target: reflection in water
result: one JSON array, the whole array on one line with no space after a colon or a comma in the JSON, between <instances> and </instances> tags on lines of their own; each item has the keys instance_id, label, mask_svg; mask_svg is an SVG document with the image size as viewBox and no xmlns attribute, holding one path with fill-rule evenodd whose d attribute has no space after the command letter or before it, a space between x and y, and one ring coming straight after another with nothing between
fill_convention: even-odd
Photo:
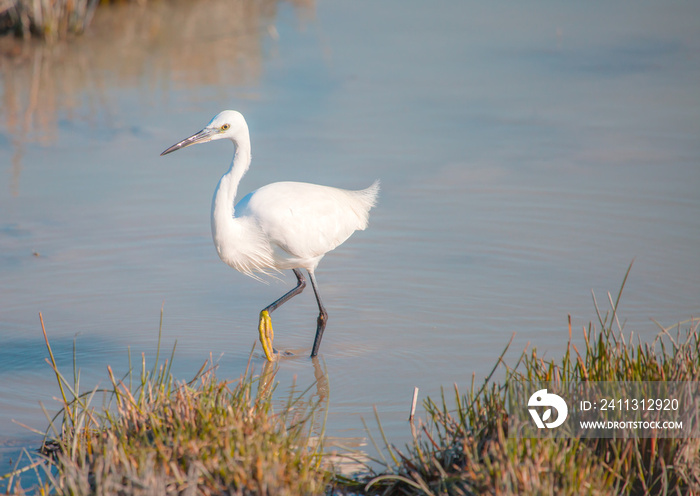
<instances>
[{"instance_id":1,"label":"reflection in water","mask_svg":"<svg viewBox=\"0 0 700 496\"><path fill-rule=\"evenodd\" d=\"M365 444L364 438L352 437L328 437L325 432L328 412L330 408L329 399L330 392L328 374L325 364L322 364L317 356L308 359L313 369L314 380L305 390L298 389L295 378L291 386L279 396L278 400L283 404L281 411L288 411L295 417L306 418L309 414L311 430L308 434L310 446L315 446L321 439L324 444L323 448L334 454L325 462L334 464L341 470L357 470L366 460L361 453L357 453L357 449ZM280 362L264 360L261 373L257 378L258 383L257 394L258 401L266 399L273 395L277 386L276 375L280 368Z\"/></svg>"},{"instance_id":2,"label":"reflection in water","mask_svg":"<svg viewBox=\"0 0 700 496\"><path fill-rule=\"evenodd\" d=\"M310 399L315 406L314 411L315 417L318 417L319 412L324 412L328 409L329 387L328 374L324 367L322 367L318 357L312 357L310 361L313 367L314 382L300 396L304 396L313 389L315 394L311 394ZM258 387L257 394L260 399L271 395L276 387L275 378L280 365L278 361L264 361L262 371L258 378ZM296 387L293 384L288 394L290 398L297 398ZM314 425L319 426L319 422L314 421Z\"/></svg>"},{"instance_id":3,"label":"reflection in water","mask_svg":"<svg viewBox=\"0 0 700 496\"><path fill-rule=\"evenodd\" d=\"M263 366L263 369L258 379L258 388L257 392L258 398L264 398L269 396L272 392L274 388L274 379L279 366L274 362L266 361Z\"/></svg>"},{"instance_id":4,"label":"reflection in water","mask_svg":"<svg viewBox=\"0 0 700 496\"><path fill-rule=\"evenodd\" d=\"M316 383L316 393L320 403L327 402L330 390L328 378L328 373L324 366L322 368L318 357L314 355L311 360L314 370L314 375Z\"/></svg>"},{"instance_id":5,"label":"reflection in water","mask_svg":"<svg viewBox=\"0 0 700 496\"><path fill-rule=\"evenodd\" d=\"M130 4L105 5L98 9L90 30L83 36L72 41L49 46L35 41L23 42L8 38L0 39L0 74L3 90L0 112L13 150L10 188L13 196L17 196L25 142L46 144L56 142L60 120L83 120L92 124L101 119L112 121L119 106L113 101L115 89L138 87L140 98L147 102L157 88L184 89L224 83L229 86L253 86L260 77L266 37L276 40L275 18L278 10L278 0L208 0L200 2L176 0L169 2L150 2L144 5ZM307 18L313 15L315 0L289 0L299 16ZM189 97L196 101L199 92L192 91Z\"/></svg>"},{"instance_id":6,"label":"reflection in water","mask_svg":"<svg viewBox=\"0 0 700 496\"><path fill-rule=\"evenodd\" d=\"M317 449L319 441L323 443L322 448L325 454L323 462L327 467L347 476L351 476L356 473L365 471L372 461L366 453L367 441L365 437L351 436L328 436L326 430L327 416L330 408L329 397L330 390L329 386L328 371L317 356L309 358L313 370L314 382L303 390L299 390L295 382L276 399L282 404L280 411L288 411L292 416L289 420L293 422L310 414L309 424L311 428L308 440L309 449ZM262 370L258 378L257 401L265 400L273 394L277 385L276 375L280 368L280 362L264 360L262 366Z\"/></svg>"}]
</instances>

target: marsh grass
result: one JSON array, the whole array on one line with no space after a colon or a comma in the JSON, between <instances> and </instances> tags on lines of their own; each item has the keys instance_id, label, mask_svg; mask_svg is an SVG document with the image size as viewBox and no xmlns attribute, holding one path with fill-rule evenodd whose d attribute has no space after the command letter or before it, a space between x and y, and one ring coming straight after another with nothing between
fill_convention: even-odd
<instances>
[{"instance_id":1,"label":"marsh grass","mask_svg":"<svg viewBox=\"0 0 700 496\"><path fill-rule=\"evenodd\" d=\"M39 481L36 493L61 495L104 494L155 495L174 494L319 494L324 492L330 477L321 464L322 444L314 434L313 414L317 405L308 398L307 391L291 394L281 407L273 398L275 368L266 368L260 376L254 376L249 363L245 373L236 381L222 381L216 378L214 365L210 359L189 382L177 382L171 374L172 357L148 370L143 355L138 373L131 370L123 379L117 379L108 366L109 387L104 390L94 389L86 393L79 393L79 372L74 365L73 380L68 380L57 368L48 338L46 338L50 364L58 381L62 409L53 419L39 455L34 455L31 466ZM10 475L7 492L21 491L19 470ZM106 395L107 402L95 407L99 395Z\"/></svg>"},{"instance_id":2,"label":"marsh grass","mask_svg":"<svg viewBox=\"0 0 700 496\"><path fill-rule=\"evenodd\" d=\"M571 340L571 325L569 320L569 345L561 360L543 360L534 349L524 351L513 368L503 363L504 350L494 370L502 363L506 369L506 379L499 383L491 380L493 372L479 388L472 382L469 392L462 394L456 385L450 394L443 391L438 401L428 398L424 403L427 417L413 426L413 442L402 450L386 443L386 451L391 455L384 471L366 478L364 491L376 494L495 494L504 495L527 494L678 494L700 494L700 440L664 438L624 439L516 439L507 437L509 396L518 384L560 383L594 381L700 381L700 338L698 332L700 321L692 320L676 325L675 336L664 327L652 344L634 343L632 333L626 337L617 311L629 268L616 299L609 294L610 311L603 313L593 297L598 321L584 329L585 349L579 351Z\"/></svg>"}]
</instances>

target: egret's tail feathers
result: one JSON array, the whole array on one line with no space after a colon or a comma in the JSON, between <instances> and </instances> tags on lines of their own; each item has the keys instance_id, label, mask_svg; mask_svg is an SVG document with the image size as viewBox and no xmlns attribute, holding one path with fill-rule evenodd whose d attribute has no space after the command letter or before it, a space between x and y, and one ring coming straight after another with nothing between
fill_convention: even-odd
<instances>
[{"instance_id":1,"label":"egret's tail feathers","mask_svg":"<svg viewBox=\"0 0 700 496\"><path fill-rule=\"evenodd\" d=\"M370 209L376 205L380 188L380 179L376 179L371 186L363 190L359 191L363 196L366 196L369 203L369 207Z\"/></svg>"},{"instance_id":2,"label":"egret's tail feathers","mask_svg":"<svg viewBox=\"0 0 700 496\"><path fill-rule=\"evenodd\" d=\"M380 181L376 180L371 186L363 190L352 191L355 204L353 208L360 221L359 230L363 230L368 226L369 211L376 205L380 188Z\"/></svg>"}]
</instances>

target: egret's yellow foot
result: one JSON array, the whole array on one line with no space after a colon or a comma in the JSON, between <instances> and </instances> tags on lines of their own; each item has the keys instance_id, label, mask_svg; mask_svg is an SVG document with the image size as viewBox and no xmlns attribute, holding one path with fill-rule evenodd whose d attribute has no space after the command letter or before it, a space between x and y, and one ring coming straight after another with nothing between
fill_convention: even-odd
<instances>
[{"instance_id":1,"label":"egret's yellow foot","mask_svg":"<svg viewBox=\"0 0 700 496\"><path fill-rule=\"evenodd\" d=\"M266 309L260 312L259 328L260 340L266 357L269 362L273 361L273 355L274 351L272 345L274 334L269 313Z\"/></svg>"}]
</instances>

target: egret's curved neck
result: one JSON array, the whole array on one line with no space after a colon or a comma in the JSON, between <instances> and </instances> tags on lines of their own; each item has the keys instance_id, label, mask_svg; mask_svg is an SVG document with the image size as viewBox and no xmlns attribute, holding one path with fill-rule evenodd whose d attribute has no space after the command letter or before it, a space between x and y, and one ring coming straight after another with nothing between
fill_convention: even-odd
<instances>
[{"instance_id":1,"label":"egret's curved neck","mask_svg":"<svg viewBox=\"0 0 700 496\"><path fill-rule=\"evenodd\" d=\"M244 139L240 139L235 142L235 153L230 167L227 173L223 175L220 180L214 195L212 207L212 231L214 235L225 226L233 222L234 216L234 204L237 191L240 181L250 166L251 158L251 148L249 139L246 135Z\"/></svg>"}]
</instances>

